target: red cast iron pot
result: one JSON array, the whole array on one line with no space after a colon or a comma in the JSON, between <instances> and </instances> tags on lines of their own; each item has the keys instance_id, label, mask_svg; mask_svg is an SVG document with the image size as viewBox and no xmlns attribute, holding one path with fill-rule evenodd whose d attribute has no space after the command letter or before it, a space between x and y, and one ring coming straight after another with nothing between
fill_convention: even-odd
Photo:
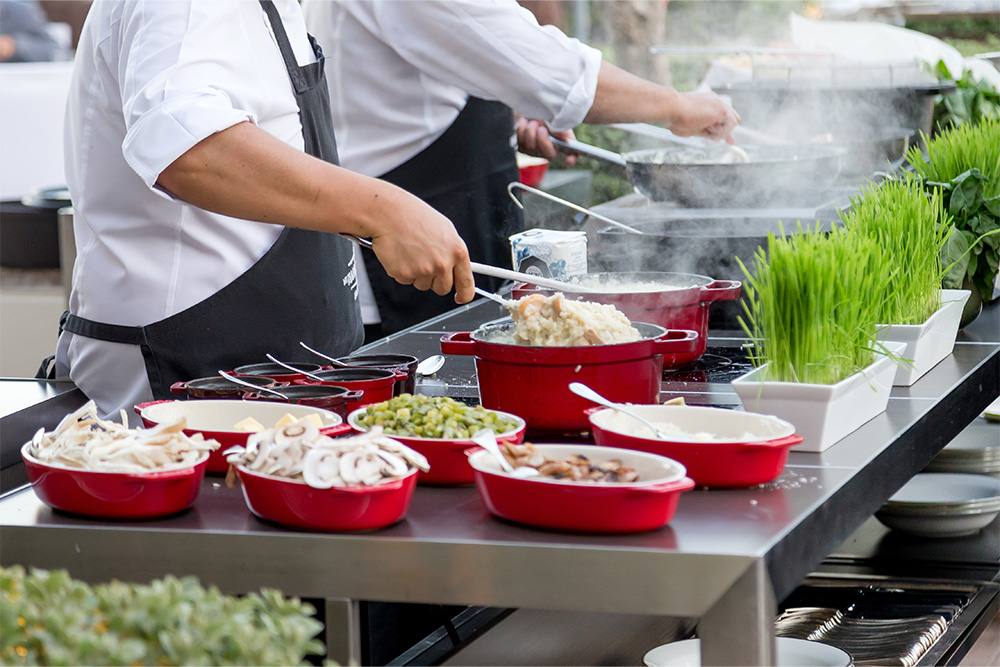
<instances>
[{"instance_id":1,"label":"red cast iron pot","mask_svg":"<svg viewBox=\"0 0 1000 667\"><path fill-rule=\"evenodd\" d=\"M468 462L469 450L480 449L472 439L453 439L405 436L392 434L387 436L406 445L424 456L429 463L429 471L417 474L419 483L447 485L473 484L473 471ZM518 416L498 411L499 416L517 422L517 427L513 430L495 435L499 443L521 444L524 440L526 422ZM359 433L367 432L368 428L358 424L358 419L365 414L364 408L349 413L347 422Z\"/></svg>"},{"instance_id":2,"label":"red cast iron pot","mask_svg":"<svg viewBox=\"0 0 1000 667\"><path fill-rule=\"evenodd\" d=\"M365 393L361 391L350 390L343 387L314 384L312 385L293 385L274 388L288 399L264 392L247 391L242 397L247 400L260 400L273 402L286 403L322 408L336 413L346 420L348 402L359 402Z\"/></svg>"},{"instance_id":3,"label":"red cast iron pot","mask_svg":"<svg viewBox=\"0 0 1000 667\"><path fill-rule=\"evenodd\" d=\"M377 529L400 521L408 510L417 483L417 469L412 470L407 476L389 482L368 486L333 487L328 489L316 489L301 481L283 479L247 470L241 466L234 466L240 480L246 505L252 513L261 518L294 527L319 531L356 531Z\"/></svg>"},{"instance_id":4,"label":"red cast iron pot","mask_svg":"<svg viewBox=\"0 0 1000 667\"><path fill-rule=\"evenodd\" d=\"M170 388L171 393L175 394L186 395L190 398L201 399L218 399L222 398L241 399L248 390L246 386L238 384L220 376L194 379L186 382L175 382ZM242 379L246 382L261 387L274 387L277 383L274 379L264 376L247 376Z\"/></svg>"},{"instance_id":5,"label":"red cast iron pot","mask_svg":"<svg viewBox=\"0 0 1000 667\"><path fill-rule=\"evenodd\" d=\"M403 354L386 354L353 355L336 359L340 363L359 368L372 368L402 372L403 376L396 381L393 395L397 396L403 393L414 393L415 389L416 371L418 360L415 356Z\"/></svg>"},{"instance_id":6,"label":"red cast iron pot","mask_svg":"<svg viewBox=\"0 0 1000 667\"><path fill-rule=\"evenodd\" d=\"M663 288L650 287L647 291L617 292L602 291L563 293L568 298L613 305L633 322L645 322L658 325L668 329L683 329L696 331L699 336L697 346L691 351L663 355L664 368L672 368L692 363L702 356L706 350L710 306L712 302L733 300L741 295L740 281L718 280L695 274L663 272L610 272L578 276L570 280L606 290L631 284L652 283ZM517 299L535 292L551 295L552 290L545 290L523 283L516 283L512 291L512 298Z\"/></svg>"},{"instance_id":7,"label":"red cast iron pot","mask_svg":"<svg viewBox=\"0 0 1000 667\"><path fill-rule=\"evenodd\" d=\"M182 468L141 473L122 473L68 468L39 461L27 452L31 443L26 443L21 451L28 478L34 491L41 501L55 509L82 515L107 518L135 519L161 517L179 512L191 506L197 497L209 458L206 453L196 465Z\"/></svg>"},{"instance_id":8,"label":"red cast iron pot","mask_svg":"<svg viewBox=\"0 0 1000 667\"><path fill-rule=\"evenodd\" d=\"M671 440L655 438L646 428L628 416L608 408L593 408L587 411L594 439L598 445L650 452L676 460L685 466L688 476L701 486L718 487L748 487L772 481L781 474L786 464L790 448L802 442L802 437L794 433L795 427L790 423L773 416L712 407L660 405L630 405L630 410L656 424L665 423L675 424L686 433L710 433L717 437L716 441ZM649 436L634 434L633 430Z\"/></svg>"},{"instance_id":9,"label":"red cast iron pot","mask_svg":"<svg viewBox=\"0 0 1000 667\"><path fill-rule=\"evenodd\" d=\"M208 461L207 472L225 474L230 468L222 453L229 448L236 445L245 446L251 432L233 430L233 426L246 417L252 417L267 428L271 428L287 413L298 419L312 413L318 414L324 423L319 433L334 437L348 433L352 430L336 412L310 406L262 402L205 399L194 401L180 401L162 400L138 404L134 408L146 427L150 428L168 420L173 422L179 413L188 421L184 433L190 436L200 432L206 439L214 439L220 443L219 449L211 452Z\"/></svg>"},{"instance_id":10,"label":"red cast iron pot","mask_svg":"<svg viewBox=\"0 0 1000 667\"><path fill-rule=\"evenodd\" d=\"M306 374L292 372L287 368L272 362L267 362L240 366L233 370L233 374L243 376L268 377L278 382L289 383L306 378ZM291 366L310 373L314 373L326 367L310 362L286 362Z\"/></svg>"},{"instance_id":11,"label":"red cast iron pot","mask_svg":"<svg viewBox=\"0 0 1000 667\"><path fill-rule=\"evenodd\" d=\"M393 397L395 384L406 377L405 371L373 368L336 368L323 370L312 374L324 380L320 381L310 378L295 380L294 385L332 386L341 387L349 390L362 392L361 396L348 400L346 408L348 413L358 408L388 400Z\"/></svg>"},{"instance_id":12,"label":"red cast iron pot","mask_svg":"<svg viewBox=\"0 0 1000 667\"><path fill-rule=\"evenodd\" d=\"M653 530L663 526L674 516L681 492L692 490L696 484L685 475L684 467L676 461L643 452L627 452L620 449L578 444L556 445L535 445L536 450L552 459L566 459L573 454L581 454L594 461L620 460L640 473L640 480L632 483L595 483L575 482L539 477L518 478L502 471L493 455L483 450L470 454L470 461L481 498L489 511L502 518L534 526L580 532L625 533Z\"/></svg>"},{"instance_id":13,"label":"red cast iron pot","mask_svg":"<svg viewBox=\"0 0 1000 667\"><path fill-rule=\"evenodd\" d=\"M608 345L565 347L537 347L490 341L509 340L515 330L514 322L484 325L474 332L457 332L441 337L442 353L475 357L481 404L486 408L505 411L521 416L527 422L529 430L556 433L588 431L589 423L585 411L594 404L568 390L568 383L575 381L586 384L611 400L618 402L653 403L659 398L663 355L689 354L699 343L699 336L695 331L669 330L657 325L632 322L643 337L640 341Z\"/></svg>"}]
</instances>

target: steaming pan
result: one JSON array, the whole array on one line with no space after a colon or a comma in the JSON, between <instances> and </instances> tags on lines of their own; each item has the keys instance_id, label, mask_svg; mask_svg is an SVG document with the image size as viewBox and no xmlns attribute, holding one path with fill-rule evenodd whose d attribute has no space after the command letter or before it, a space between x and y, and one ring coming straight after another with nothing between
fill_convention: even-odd
<instances>
[{"instance_id":1,"label":"steaming pan","mask_svg":"<svg viewBox=\"0 0 1000 667\"><path fill-rule=\"evenodd\" d=\"M835 183L841 171L842 159L847 152L842 146L804 145L744 146L751 161L739 163L721 163L713 160L708 151L686 146L674 146L634 151L620 155L573 140L565 145L572 150L625 168L630 181L641 194L658 201L675 201L683 205L696 208L760 207L781 204L784 198L801 196L801 191L827 188Z\"/></svg>"}]
</instances>

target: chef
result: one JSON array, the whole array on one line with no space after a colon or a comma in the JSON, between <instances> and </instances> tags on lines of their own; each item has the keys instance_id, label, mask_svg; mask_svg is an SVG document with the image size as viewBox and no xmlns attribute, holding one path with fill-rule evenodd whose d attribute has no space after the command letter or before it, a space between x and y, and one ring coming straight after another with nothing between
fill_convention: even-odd
<instances>
[{"instance_id":1,"label":"chef","mask_svg":"<svg viewBox=\"0 0 1000 667\"><path fill-rule=\"evenodd\" d=\"M72 199L77 252L69 311L63 318L56 356L56 375L69 375L106 415L150 399L169 397L169 385L264 359L267 352L287 361L300 357L300 340L333 356L347 354L361 344L362 332L352 244L336 232L371 238L377 258L396 281L465 302L471 300L473 283L467 250L451 223L417 198L388 183L349 172L338 165L321 50L307 34L298 1L104 0L92 4L78 48L66 119L66 174Z\"/></svg>"},{"instance_id":2,"label":"chef","mask_svg":"<svg viewBox=\"0 0 1000 667\"><path fill-rule=\"evenodd\" d=\"M549 131L564 134L579 123L659 122L681 135L698 135L731 141L731 130L739 121L737 114L714 93L683 93L646 81L603 61L599 51L568 37L553 26L539 26L533 15L513 0L422 0L418 2L367 0L302 0L307 26L326 51L334 85L329 89L342 161L347 168L392 182L421 197L454 222L475 261L510 267L509 235L523 229L521 214L508 196L506 186L517 178L512 107L524 116L516 130L522 151L555 158ZM362 312L371 334L389 334L454 306L446 300L399 289L369 256L359 276L362 292ZM365 298L368 277L374 301Z\"/></svg>"}]
</instances>

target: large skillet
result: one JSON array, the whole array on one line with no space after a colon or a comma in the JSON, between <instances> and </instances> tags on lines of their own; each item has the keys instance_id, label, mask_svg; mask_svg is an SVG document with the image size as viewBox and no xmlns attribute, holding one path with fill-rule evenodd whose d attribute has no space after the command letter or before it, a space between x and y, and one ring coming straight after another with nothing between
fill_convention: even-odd
<instances>
[{"instance_id":1,"label":"large skillet","mask_svg":"<svg viewBox=\"0 0 1000 667\"><path fill-rule=\"evenodd\" d=\"M717 155L710 155L710 147L703 150L687 146L674 146L633 151L621 155L576 141L559 142L560 147L623 167L636 190L655 201L674 201L693 208L761 207L781 204L801 197L803 192L831 187L838 178L845 149L837 146L803 145L744 146L750 162L719 163Z\"/></svg>"}]
</instances>

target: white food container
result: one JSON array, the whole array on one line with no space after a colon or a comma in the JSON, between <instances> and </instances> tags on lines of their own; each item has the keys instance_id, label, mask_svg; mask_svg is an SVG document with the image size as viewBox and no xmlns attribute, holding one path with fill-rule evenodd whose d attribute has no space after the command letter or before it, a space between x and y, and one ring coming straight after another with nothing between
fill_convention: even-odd
<instances>
[{"instance_id":1,"label":"white food container","mask_svg":"<svg viewBox=\"0 0 1000 667\"><path fill-rule=\"evenodd\" d=\"M878 340L885 342L894 341L903 343L907 346L900 355L903 359L911 360L912 364L902 364L898 366L893 383L894 386L910 386L952 352L964 307L971 294L970 290L956 290L946 289L941 291L941 307L923 323L918 325L881 325L877 335Z\"/></svg>"},{"instance_id":2,"label":"white food container","mask_svg":"<svg viewBox=\"0 0 1000 667\"><path fill-rule=\"evenodd\" d=\"M561 280L577 275L587 274L587 238L585 232L532 229L510 236L513 269L523 273Z\"/></svg>"}]
</instances>

